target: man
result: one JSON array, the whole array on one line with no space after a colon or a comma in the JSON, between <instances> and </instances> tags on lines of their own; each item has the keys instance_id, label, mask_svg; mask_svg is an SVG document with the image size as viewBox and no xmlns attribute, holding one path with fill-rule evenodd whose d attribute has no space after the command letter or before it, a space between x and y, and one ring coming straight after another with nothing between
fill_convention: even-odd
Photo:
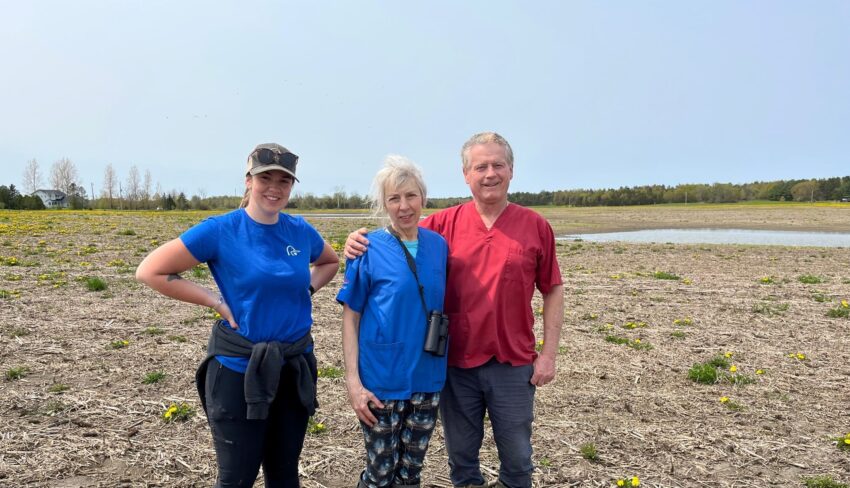
<instances>
[{"instance_id":1,"label":"man","mask_svg":"<svg viewBox=\"0 0 850 488\"><path fill-rule=\"evenodd\" d=\"M500 460L499 480L494 485L510 488L531 488L531 429L535 388L552 382L556 371L556 357L563 318L563 287L556 257L554 235L550 225L538 213L507 202L508 187L513 175L513 152L507 141L495 132L475 134L461 150L464 178L472 193L473 201L432 214L419 224L443 235L449 246L445 309L449 317L448 371L440 407L452 480L455 486L468 488L494 486L485 482L480 469L479 453L483 438L485 412L489 415ZM535 285L543 295L544 338L542 350L536 354L531 301ZM349 236L344 254L351 259L364 252L368 243L360 229Z\"/></svg>"}]
</instances>

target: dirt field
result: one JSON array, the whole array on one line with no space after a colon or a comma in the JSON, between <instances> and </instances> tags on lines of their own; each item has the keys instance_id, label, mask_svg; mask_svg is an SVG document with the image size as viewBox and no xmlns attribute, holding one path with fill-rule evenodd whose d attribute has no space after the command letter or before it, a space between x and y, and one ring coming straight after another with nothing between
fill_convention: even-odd
<instances>
[{"instance_id":1,"label":"dirt field","mask_svg":"<svg viewBox=\"0 0 850 488\"><path fill-rule=\"evenodd\" d=\"M801 486L803 477L826 475L850 483L850 449L839 449L836 439L850 433L850 321L841 300L850 300L850 249L713 245L562 243L557 247L567 290L565 321L556 381L537 391L534 434L535 487L615 486L616 479L637 476L643 486ZM208 310L166 299L136 283L132 273L145 254L202 218L194 213L0 212L0 368L5 376L0 382L0 487L211 486L215 473L211 437L192 383L194 370L203 357L212 316ZM363 453L361 433L334 368L342 368L339 307L333 299L340 283L339 277L314 297L314 333L320 369L318 424L307 437L301 468L303 487L353 487ZM726 227L825 230L850 230L850 207L707 206L688 209L678 207L560 210L544 212L559 233L667 227ZM424 486L450 487L443 441L439 426L426 461ZM365 219L315 219L314 224L329 241L338 241ZM689 369L717 356L728 361L712 385L689 380ZM483 468L493 476L499 468L494 445L488 434L482 452ZM186 421L166 422L162 417L172 403L188 405L195 413ZM105 290L88 291L86 277L105 280ZM186 277L214 286L207 272L185 273ZM146 385L142 380L151 372L165 373L160 380ZM594 446L599 459L588 461L587 444Z\"/></svg>"}]
</instances>

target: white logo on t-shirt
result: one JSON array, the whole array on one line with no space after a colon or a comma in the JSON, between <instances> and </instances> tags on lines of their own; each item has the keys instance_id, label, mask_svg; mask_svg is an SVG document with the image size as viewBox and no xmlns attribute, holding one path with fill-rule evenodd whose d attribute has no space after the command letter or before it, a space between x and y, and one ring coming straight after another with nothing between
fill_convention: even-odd
<instances>
[{"instance_id":1,"label":"white logo on t-shirt","mask_svg":"<svg viewBox=\"0 0 850 488\"><path fill-rule=\"evenodd\" d=\"M301 251L295 248L291 245L286 246L286 252L288 256L297 256Z\"/></svg>"}]
</instances>

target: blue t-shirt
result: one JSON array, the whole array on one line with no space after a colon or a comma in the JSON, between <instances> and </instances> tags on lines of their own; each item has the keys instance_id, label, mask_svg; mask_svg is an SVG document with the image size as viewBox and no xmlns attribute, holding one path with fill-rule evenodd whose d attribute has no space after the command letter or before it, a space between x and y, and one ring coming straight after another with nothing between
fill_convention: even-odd
<instances>
[{"instance_id":1,"label":"blue t-shirt","mask_svg":"<svg viewBox=\"0 0 850 488\"><path fill-rule=\"evenodd\" d=\"M183 233L180 238L195 259L207 263L214 278L239 327L238 332L254 343L272 341L293 342L302 337L310 330L312 323L312 304L309 293L310 279L310 264L320 256L324 247L324 241L317 231L302 218L281 213L276 224L262 224L252 220L243 208L221 215L208 218ZM244 373L249 359L221 356L216 358L228 368Z\"/></svg>"},{"instance_id":2,"label":"blue t-shirt","mask_svg":"<svg viewBox=\"0 0 850 488\"><path fill-rule=\"evenodd\" d=\"M398 400L409 399L413 393L440 391L444 385L446 372L446 356L438 357L423 350L426 332L426 319L415 279L409 267L403 250L398 240L383 228L367 234L370 244L368 252L356 259L347 261L344 283L336 299L360 314L358 367L362 384L381 400ZM415 262L420 282L423 287L428 312L435 311L442 312L445 290L447 245L443 237L432 231L420 228Z\"/></svg>"}]
</instances>

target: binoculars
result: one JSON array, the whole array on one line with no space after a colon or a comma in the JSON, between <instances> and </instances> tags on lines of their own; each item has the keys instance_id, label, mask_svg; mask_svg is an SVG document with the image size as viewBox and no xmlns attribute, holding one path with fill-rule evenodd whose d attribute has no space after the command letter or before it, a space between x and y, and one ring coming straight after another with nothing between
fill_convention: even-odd
<instances>
[{"instance_id":1,"label":"binoculars","mask_svg":"<svg viewBox=\"0 0 850 488\"><path fill-rule=\"evenodd\" d=\"M432 311L429 315L426 336L424 346L424 351L441 357L445 355L446 351L448 335L448 325L449 323L448 316L437 311Z\"/></svg>"}]
</instances>

